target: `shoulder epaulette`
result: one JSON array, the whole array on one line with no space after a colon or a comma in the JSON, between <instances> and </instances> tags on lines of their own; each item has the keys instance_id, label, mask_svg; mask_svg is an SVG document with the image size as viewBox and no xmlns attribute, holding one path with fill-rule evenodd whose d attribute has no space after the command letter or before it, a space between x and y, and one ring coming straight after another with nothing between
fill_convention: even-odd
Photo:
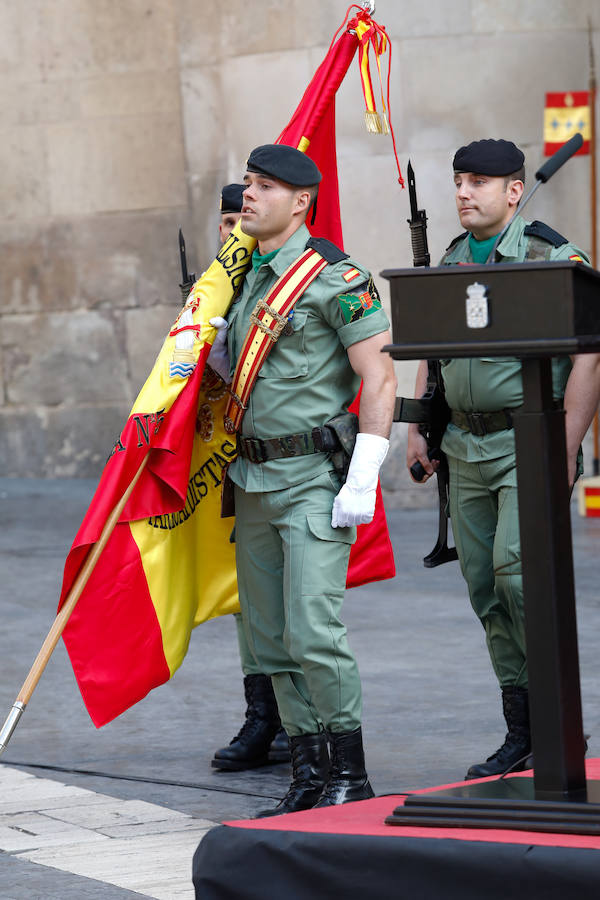
<instances>
[{"instance_id":1,"label":"shoulder epaulette","mask_svg":"<svg viewBox=\"0 0 600 900\"><path fill-rule=\"evenodd\" d=\"M534 236L542 239L550 243L556 248L568 243L568 239L541 221L535 220L525 227L524 232L525 236Z\"/></svg>"},{"instance_id":2,"label":"shoulder epaulette","mask_svg":"<svg viewBox=\"0 0 600 900\"><path fill-rule=\"evenodd\" d=\"M349 254L347 254L339 248L332 242L324 238L317 238L311 237L307 242L306 249L312 249L317 251L327 262L331 264L339 262L344 259L349 258Z\"/></svg>"},{"instance_id":3,"label":"shoulder epaulette","mask_svg":"<svg viewBox=\"0 0 600 900\"><path fill-rule=\"evenodd\" d=\"M448 251L456 244L461 240L467 237L469 233L470 232L466 231L454 238L450 243L446 249L446 251Z\"/></svg>"}]
</instances>

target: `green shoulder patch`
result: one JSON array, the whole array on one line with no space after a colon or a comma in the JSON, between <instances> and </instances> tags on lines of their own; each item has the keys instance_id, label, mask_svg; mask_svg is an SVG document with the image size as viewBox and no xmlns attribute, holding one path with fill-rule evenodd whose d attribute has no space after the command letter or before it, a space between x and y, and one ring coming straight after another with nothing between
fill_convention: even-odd
<instances>
[{"instance_id":1,"label":"green shoulder patch","mask_svg":"<svg viewBox=\"0 0 600 900\"><path fill-rule=\"evenodd\" d=\"M365 289L359 293L346 293L338 295L338 300L343 319L346 324L356 321L367 316L381 308L382 304L376 286L371 278L368 283L361 286Z\"/></svg>"}]
</instances>

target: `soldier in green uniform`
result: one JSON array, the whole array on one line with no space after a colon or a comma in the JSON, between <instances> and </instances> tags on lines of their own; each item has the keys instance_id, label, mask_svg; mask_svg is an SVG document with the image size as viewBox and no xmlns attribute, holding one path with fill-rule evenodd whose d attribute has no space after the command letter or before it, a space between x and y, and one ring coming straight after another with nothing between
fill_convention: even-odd
<instances>
[{"instance_id":1,"label":"soldier in green uniform","mask_svg":"<svg viewBox=\"0 0 600 900\"><path fill-rule=\"evenodd\" d=\"M290 789L279 805L258 815L271 815L373 797L365 768L361 728L361 687L357 667L340 617L350 549L356 537L356 525L372 521L379 469L388 449L396 386L391 359L380 350L390 339L388 321L369 272L328 241L311 238L304 221L316 197L321 175L315 164L301 152L283 145L263 145L249 154L241 229L259 240L251 268L226 321L211 320L220 330L214 345L222 347L225 330L233 374L257 302L308 246L319 251L328 264L302 294L285 329L262 366L249 399L238 437L239 455L228 471L235 486L235 535L240 602L248 643L262 671L271 675L282 722L290 738L293 775ZM363 380L358 432L345 482L334 466L331 453L319 451L315 436L329 420L346 413Z\"/></svg>"},{"instance_id":2,"label":"soldier in green uniform","mask_svg":"<svg viewBox=\"0 0 600 900\"><path fill-rule=\"evenodd\" d=\"M261 671L248 646L240 613L233 615L236 623L239 653L243 676L246 711L242 727L228 745L217 750L211 763L213 767L223 771L238 771L256 768L267 765L288 762L290 758L287 735L281 725L270 677ZM243 184L228 184L222 188L220 206L219 243L223 244L241 217ZM222 375L229 379L229 367Z\"/></svg>"},{"instance_id":3,"label":"soldier in green uniform","mask_svg":"<svg viewBox=\"0 0 600 900\"><path fill-rule=\"evenodd\" d=\"M514 438L510 412L523 401L520 361L514 358L442 359L442 375L451 417L441 444L449 463L451 519L462 572L467 582L472 605L484 628L492 665L501 687L503 710L508 729L503 745L484 762L469 766L467 778L476 778L524 768L531 749L529 723L527 661L526 656ZM524 187L524 154L510 141L481 139L457 150L453 163L458 216L466 231L452 241L439 265L483 264L488 260L496 239L517 209ZM600 392L600 357L592 354L552 360L554 398L565 406L569 486L581 472L580 444L596 409ZM528 223L517 214L496 248L496 263L575 259L588 262L586 254L541 221ZM430 477L437 465L428 460L426 445L415 424L409 427L407 462L409 467L419 460ZM417 376L416 397L425 393L427 363L421 362Z\"/></svg>"}]
</instances>

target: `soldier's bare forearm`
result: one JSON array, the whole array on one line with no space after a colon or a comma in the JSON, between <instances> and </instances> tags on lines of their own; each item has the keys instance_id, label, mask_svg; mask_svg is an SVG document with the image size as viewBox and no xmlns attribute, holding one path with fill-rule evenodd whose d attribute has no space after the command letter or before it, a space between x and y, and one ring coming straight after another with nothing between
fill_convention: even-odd
<instances>
[{"instance_id":1,"label":"soldier's bare forearm","mask_svg":"<svg viewBox=\"0 0 600 900\"><path fill-rule=\"evenodd\" d=\"M378 435L389 439L393 418L393 414L397 385L396 379L393 372L383 379L367 377L363 379L363 387L361 398L359 417L359 430L363 432Z\"/></svg>"}]
</instances>

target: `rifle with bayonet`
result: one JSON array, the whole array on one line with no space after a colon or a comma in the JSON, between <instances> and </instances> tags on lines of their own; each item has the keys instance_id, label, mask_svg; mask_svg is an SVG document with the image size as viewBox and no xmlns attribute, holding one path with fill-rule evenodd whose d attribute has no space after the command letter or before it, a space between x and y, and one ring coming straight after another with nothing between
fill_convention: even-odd
<instances>
[{"instance_id":1,"label":"rifle with bayonet","mask_svg":"<svg viewBox=\"0 0 600 900\"><path fill-rule=\"evenodd\" d=\"M441 449L441 441L450 417L450 410L446 402L439 360L427 360L427 380L425 393L418 399L396 398L394 421L418 423L419 430L427 442L429 460L437 460L439 464L436 472L439 504L438 537L434 548L423 560L425 567L432 567L458 559L456 548L448 546L448 517L449 477L447 459ZM427 217L424 209L418 209L414 171L409 160L407 170L411 218L407 220L410 228L414 267L428 267L430 263L427 240ZM411 474L416 481L422 481L426 473L421 463L416 461L410 469Z\"/></svg>"},{"instance_id":2,"label":"rifle with bayonet","mask_svg":"<svg viewBox=\"0 0 600 900\"><path fill-rule=\"evenodd\" d=\"M178 236L179 240L179 249L182 279L182 283L179 285L183 302L185 303L192 288L197 278L195 273L189 274L187 266L186 249L185 243L181 228L180 227Z\"/></svg>"}]
</instances>

